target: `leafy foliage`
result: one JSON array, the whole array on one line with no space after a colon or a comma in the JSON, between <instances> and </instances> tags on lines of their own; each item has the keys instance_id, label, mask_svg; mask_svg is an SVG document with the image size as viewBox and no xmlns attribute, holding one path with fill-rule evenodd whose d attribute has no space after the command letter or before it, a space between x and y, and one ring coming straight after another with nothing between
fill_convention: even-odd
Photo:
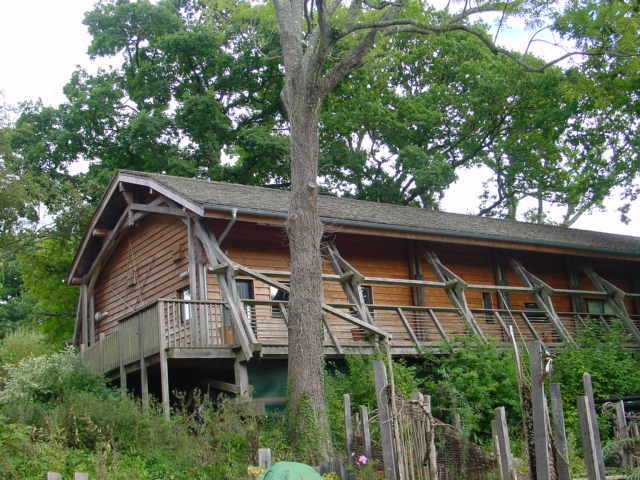
<instances>
[{"instance_id":1,"label":"leafy foliage","mask_svg":"<svg viewBox=\"0 0 640 480\"><path fill-rule=\"evenodd\" d=\"M445 421L453 423L452 413L456 412L460 414L464 431L476 442L487 442L491 434L490 423L495 414L494 409L499 406L505 406L511 432L517 434L521 420L521 415L514 356L510 350L500 348L494 343L485 343L474 337L461 338L461 345L456 347L446 344L441 345L442 352L438 354L430 354L425 357L418 373L425 378L425 389L432 395L434 414Z\"/></svg>"},{"instance_id":2,"label":"leafy foliage","mask_svg":"<svg viewBox=\"0 0 640 480\"><path fill-rule=\"evenodd\" d=\"M366 405L371 411L377 408L373 370L373 356L360 356L355 355L346 357L345 365L330 365L325 376L327 403L333 438L336 445L345 445L344 432L343 395L350 394L352 406ZM420 391L422 380L418 378L416 367L408 365L402 361L394 361L393 368L396 391L408 397L414 392ZM373 435L377 432L374 427Z\"/></svg>"},{"instance_id":3,"label":"leafy foliage","mask_svg":"<svg viewBox=\"0 0 640 480\"><path fill-rule=\"evenodd\" d=\"M597 325L593 325L578 334L575 345L568 345L557 353L553 362L553 381L561 384L564 407L567 424L574 432L575 438L579 438L579 428L576 405L576 398L584 394L582 382L582 375L586 372L591 374L595 398L600 399L636 395L640 392L640 358L637 353L626 348L625 344L627 337L621 325L612 330L605 330Z\"/></svg>"}]
</instances>

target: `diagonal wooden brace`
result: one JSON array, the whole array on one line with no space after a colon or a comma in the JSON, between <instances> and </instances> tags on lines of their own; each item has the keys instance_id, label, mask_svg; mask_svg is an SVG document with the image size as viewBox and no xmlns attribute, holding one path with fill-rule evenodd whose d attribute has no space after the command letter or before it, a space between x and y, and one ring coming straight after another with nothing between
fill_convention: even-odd
<instances>
[{"instance_id":1,"label":"diagonal wooden brace","mask_svg":"<svg viewBox=\"0 0 640 480\"><path fill-rule=\"evenodd\" d=\"M237 340L247 361L253 356L254 347L258 349L260 346L254 334L242 303L237 292L235 281L233 280L234 274L233 268L217 269L216 274L221 293L224 300L226 300L229 310ZM208 233L202 225L199 220L195 220L193 225L195 234L202 246L209 263L216 266L222 264L233 267L235 263L228 258L220 248L214 236Z\"/></svg>"},{"instance_id":2,"label":"diagonal wooden brace","mask_svg":"<svg viewBox=\"0 0 640 480\"><path fill-rule=\"evenodd\" d=\"M342 257L339 253L335 245L327 245L325 248L331 261L334 272L341 277L340 282L350 303L354 304L359 317L366 322L373 324L374 320L364 300L360 286L361 282L365 277Z\"/></svg>"},{"instance_id":3,"label":"diagonal wooden brace","mask_svg":"<svg viewBox=\"0 0 640 480\"><path fill-rule=\"evenodd\" d=\"M591 281L595 288L607 294L606 302L621 319L624 323L625 327L638 343L640 343L640 331L631 318L626 307L624 300L626 295L624 291L609 281L599 275L590 267L584 267L583 271Z\"/></svg>"},{"instance_id":4,"label":"diagonal wooden brace","mask_svg":"<svg viewBox=\"0 0 640 480\"><path fill-rule=\"evenodd\" d=\"M533 289L533 296L536 303L541 310L545 313L563 341L573 344L573 339L569 331L562 323L554 307L551 297L554 290L551 286L530 272L519 262L511 257L510 262L515 272L525 285Z\"/></svg>"},{"instance_id":5,"label":"diagonal wooden brace","mask_svg":"<svg viewBox=\"0 0 640 480\"><path fill-rule=\"evenodd\" d=\"M452 303L459 311L471 331L485 342L487 339L480 326L475 319L473 314L469 308L465 293L466 283L463 279L448 268L442 263L435 252L430 251L425 253L427 259L440 281L444 283L444 289Z\"/></svg>"}]
</instances>

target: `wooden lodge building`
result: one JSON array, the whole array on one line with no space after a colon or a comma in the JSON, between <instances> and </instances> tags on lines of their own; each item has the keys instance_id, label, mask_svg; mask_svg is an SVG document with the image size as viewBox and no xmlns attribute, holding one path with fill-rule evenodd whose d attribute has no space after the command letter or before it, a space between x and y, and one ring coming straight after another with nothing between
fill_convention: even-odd
<instances>
[{"instance_id":1,"label":"wooden lodge building","mask_svg":"<svg viewBox=\"0 0 640 480\"><path fill-rule=\"evenodd\" d=\"M113 179L99 205L72 264L68 283L81 286L74 340L91 367L148 398L149 389L161 398L168 413L170 390L195 386L244 394L250 393L265 404L283 402L286 392L288 246L284 224L288 207L288 193L273 189L122 170ZM640 277L634 274L640 261L640 238L432 211L417 208L322 196L319 207L326 230L324 256L324 346L328 357L372 352L371 336L388 337L393 355L411 355L466 334L506 342L516 339L539 339L550 346L572 341L578 331L594 321L609 329L613 322L622 322L632 343L640 343Z\"/></svg>"}]
</instances>

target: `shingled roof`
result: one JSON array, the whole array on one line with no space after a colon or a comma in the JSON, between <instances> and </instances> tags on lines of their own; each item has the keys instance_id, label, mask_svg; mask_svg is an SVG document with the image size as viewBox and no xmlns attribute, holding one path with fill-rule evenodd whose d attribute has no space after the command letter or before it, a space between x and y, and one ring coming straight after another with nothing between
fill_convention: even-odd
<instances>
[{"instance_id":1,"label":"shingled roof","mask_svg":"<svg viewBox=\"0 0 640 480\"><path fill-rule=\"evenodd\" d=\"M531 244L537 244L629 255L640 255L640 238L636 237L547 225L534 224L510 220L504 220L453 213L435 211L403 206L322 195L320 199L320 214L323 220L338 224L348 224L382 228L400 231L420 232L470 238L480 238ZM125 174L149 178L206 209L233 208L261 215L284 216L288 209L289 193L276 189L141 172L121 171Z\"/></svg>"}]
</instances>

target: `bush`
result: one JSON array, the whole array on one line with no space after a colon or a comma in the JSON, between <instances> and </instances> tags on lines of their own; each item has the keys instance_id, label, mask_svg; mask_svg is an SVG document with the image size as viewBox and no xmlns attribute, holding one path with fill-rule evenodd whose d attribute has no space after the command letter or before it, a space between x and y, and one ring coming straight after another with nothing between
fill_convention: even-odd
<instances>
[{"instance_id":1,"label":"bush","mask_svg":"<svg viewBox=\"0 0 640 480\"><path fill-rule=\"evenodd\" d=\"M344 450L345 439L343 405L343 395L348 393L351 397L352 408L356 408L360 405L366 405L370 411L377 408L373 367L374 356L355 356L346 356L346 368L339 369L335 364L325 377L325 381L328 409L335 451ZM421 382L417 376L416 367L407 365L403 360L393 362L394 379L396 391L406 397L410 396L412 392L421 391ZM371 435L377 436L375 425Z\"/></svg>"},{"instance_id":2,"label":"bush","mask_svg":"<svg viewBox=\"0 0 640 480\"><path fill-rule=\"evenodd\" d=\"M564 408L567 426L573 433L575 438L580 438L576 406L576 398L584 394L582 376L586 372L591 374L595 399L635 395L640 394L640 357L638 353L627 348L626 344L628 338L622 325L616 325L612 330L605 330L595 324L577 334L574 345L567 345L556 353L553 363L552 381L561 384ZM601 433L606 439L609 426L606 421L601 421Z\"/></svg>"},{"instance_id":3,"label":"bush","mask_svg":"<svg viewBox=\"0 0 640 480\"><path fill-rule=\"evenodd\" d=\"M433 398L432 402L434 415L452 424L454 411L460 414L464 430L474 442L485 443L491 439L491 422L496 407L505 406L512 435L520 431L521 413L514 356L511 350L502 348L493 342L486 343L474 337L463 337L455 348L447 344L442 344L439 354L425 354L418 373L425 378L426 390Z\"/></svg>"},{"instance_id":4,"label":"bush","mask_svg":"<svg viewBox=\"0 0 640 480\"><path fill-rule=\"evenodd\" d=\"M49 350L44 337L41 333L35 330L26 328L21 328L5 336L0 342L0 386L3 382L3 378L6 377L8 367L15 366L25 359L46 354Z\"/></svg>"},{"instance_id":5,"label":"bush","mask_svg":"<svg viewBox=\"0 0 640 480\"><path fill-rule=\"evenodd\" d=\"M81 361L73 348L69 347L62 351L24 359L16 365L6 365L5 385L0 392L0 406L5 406L10 404L21 405L32 403L43 405L63 401L66 396L74 392L86 391L95 393L106 394L108 390L104 383L103 377L90 372Z\"/></svg>"}]
</instances>

